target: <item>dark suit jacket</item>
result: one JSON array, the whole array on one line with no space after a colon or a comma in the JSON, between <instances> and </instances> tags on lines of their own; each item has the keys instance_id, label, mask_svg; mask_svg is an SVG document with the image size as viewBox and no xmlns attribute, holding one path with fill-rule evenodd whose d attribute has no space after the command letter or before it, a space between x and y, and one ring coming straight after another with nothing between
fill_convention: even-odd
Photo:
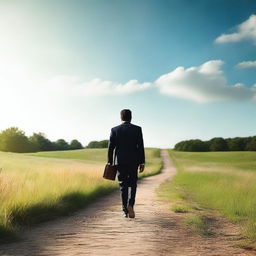
<instances>
[{"instance_id":1,"label":"dark suit jacket","mask_svg":"<svg viewBox=\"0 0 256 256\"><path fill-rule=\"evenodd\" d=\"M108 146L108 162L113 164L113 152L115 149L116 161L114 164L140 164L145 163L145 156L143 138L142 131L141 127L130 123L131 122L125 122L111 129L110 139Z\"/></svg>"}]
</instances>

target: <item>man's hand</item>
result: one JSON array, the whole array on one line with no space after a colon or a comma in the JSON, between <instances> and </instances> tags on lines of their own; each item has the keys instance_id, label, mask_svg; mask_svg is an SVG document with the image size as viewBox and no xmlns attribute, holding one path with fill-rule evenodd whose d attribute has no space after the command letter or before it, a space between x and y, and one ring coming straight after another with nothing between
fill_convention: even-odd
<instances>
[{"instance_id":1,"label":"man's hand","mask_svg":"<svg viewBox=\"0 0 256 256\"><path fill-rule=\"evenodd\" d=\"M145 168L145 164L140 164L139 167L139 172L142 173L143 172Z\"/></svg>"}]
</instances>

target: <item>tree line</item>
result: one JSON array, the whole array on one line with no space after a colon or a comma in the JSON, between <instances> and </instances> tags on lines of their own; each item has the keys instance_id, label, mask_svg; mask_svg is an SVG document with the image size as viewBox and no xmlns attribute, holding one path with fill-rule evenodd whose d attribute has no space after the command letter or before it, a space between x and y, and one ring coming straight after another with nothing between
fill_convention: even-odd
<instances>
[{"instance_id":1,"label":"tree line","mask_svg":"<svg viewBox=\"0 0 256 256\"><path fill-rule=\"evenodd\" d=\"M59 139L55 141L50 141L43 133L39 132L40 133L35 133L31 136L26 136L24 131L21 130L17 127L10 127L0 132L0 151L11 152L23 153L28 152L47 151L64 150L71 150L87 148L101 148L108 147L108 140L98 141L91 141L85 148L78 140L74 139L69 143L63 139Z\"/></svg>"},{"instance_id":2,"label":"tree line","mask_svg":"<svg viewBox=\"0 0 256 256\"><path fill-rule=\"evenodd\" d=\"M217 137L210 139L212 140L204 141L197 139L185 140L177 143L174 148L175 150L182 151L198 152L217 151L256 151L256 136L252 136L250 137L243 137L227 138Z\"/></svg>"},{"instance_id":3,"label":"tree line","mask_svg":"<svg viewBox=\"0 0 256 256\"><path fill-rule=\"evenodd\" d=\"M106 140L101 140L103 141L91 141L87 146L87 148L107 148L108 146L108 142L110 141Z\"/></svg>"}]
</instances>

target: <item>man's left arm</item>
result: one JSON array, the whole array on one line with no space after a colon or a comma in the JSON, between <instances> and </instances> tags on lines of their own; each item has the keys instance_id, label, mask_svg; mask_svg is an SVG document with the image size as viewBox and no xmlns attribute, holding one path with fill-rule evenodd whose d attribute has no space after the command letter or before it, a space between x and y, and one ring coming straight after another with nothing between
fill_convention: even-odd
<instances>
[{"instance_id":1,"label":"man's left arm","mask_svg":"<svg viewBox=\"0 0 256 256\"><path fill-rule=\"evenodd\" d=\"M145 156L144 143L143 139L142 128L140 127L139 135L138 146L140 159L139 164L140 162L140 172L143 172L144 171L145 163Z\"/></svg>"}]
</instances>

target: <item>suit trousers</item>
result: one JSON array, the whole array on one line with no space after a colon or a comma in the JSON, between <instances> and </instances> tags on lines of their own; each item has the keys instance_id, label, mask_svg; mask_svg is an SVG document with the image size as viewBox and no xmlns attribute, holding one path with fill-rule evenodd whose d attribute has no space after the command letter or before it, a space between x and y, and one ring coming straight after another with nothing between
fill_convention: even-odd
<instances>
[{"instance_id":1,"label":"suit trousers","mask_svg":"<svg viewBox=\"0 0 256 256\"><path fill-rule=\"evenodd\" d=\"M117 169L117 177L119 182L120 194L122 201L122 206L124 211L126 211L128 205L133 206L134 206L137 186L138 174L138 164L118 164ZM130 187L130 192L129 190Z\"/></svg>"}]
</instances>

